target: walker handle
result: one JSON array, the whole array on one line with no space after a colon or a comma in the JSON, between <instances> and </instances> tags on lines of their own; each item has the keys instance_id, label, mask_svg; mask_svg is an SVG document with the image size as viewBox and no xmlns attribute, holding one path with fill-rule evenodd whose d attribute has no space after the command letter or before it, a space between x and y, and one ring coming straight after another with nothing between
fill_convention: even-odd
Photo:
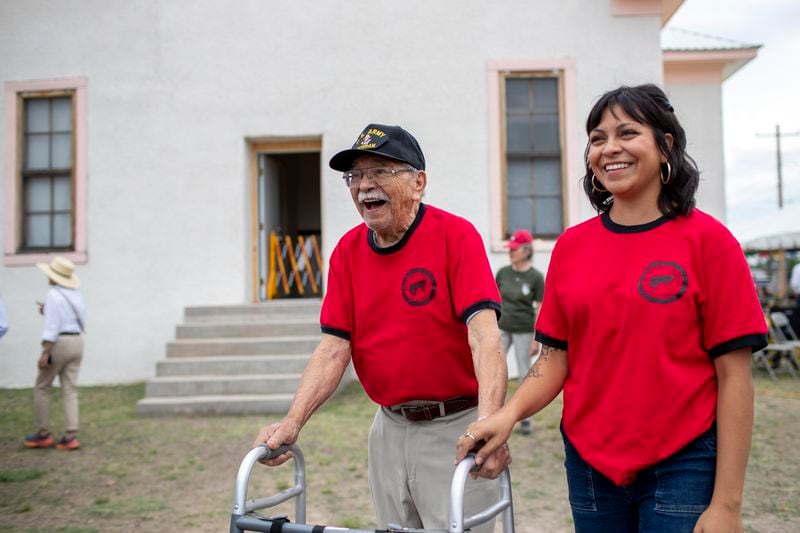
<instances>
[{"instance_id":1,"label":"walker handle","mask_svg":"<svg viewBox=\"0 0 800 533\"><path fill-rule=\"evenodd\" d=\"M295 509L297 523L304 523L306 519L306 503L305 490L306 486L305 465L303 454L295 444L283 445L274 450L268 448L264 443L249 451L240 465L235 482L231 526L231 531L242 531L235 527L236 520L251 511L275 506L296 496ZM275 458L291 451L293 456L295 465L295 485L272 496L256 500L247 501L247 488L252 468L258 460Z\"/></svg>"},{"instance_id":2,"label":"walker handle","mask_svg":"<svg viewBox=\"0 0 800 533\"><path fill-rule=\"evenodd\" d=\"M457 466L451 484L451 489L449 533L461 533L475 526L486 522L502 512L503 516L503 533L514 533L513 504L510 475L508 467L499 475L501 498L495 503L484 510L464 518L464 501L465 485L469 473L476 470L475 453L469 453Z\"/></svg>"}]
</instances>

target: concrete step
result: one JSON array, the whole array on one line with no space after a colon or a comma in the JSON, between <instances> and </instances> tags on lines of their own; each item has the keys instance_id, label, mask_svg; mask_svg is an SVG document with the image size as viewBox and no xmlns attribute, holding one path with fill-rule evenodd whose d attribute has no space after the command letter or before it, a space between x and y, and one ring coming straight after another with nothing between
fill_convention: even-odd
<instances>
[{"instance_id":1,"label":"concrete step","mask_svg":"<svg viewBox=\"0 0 800 533\"><path fill-rule=\"evenodd\" d=\"M309 355L231 355L229 356L182 357L157 361L156 376L161 377L203 375L227 375L285 373L301 373L309 360Z\"/></svg>"},{"instance_id":2,"label":"concrete step","mask_svg":"<svg viewBox=\"0 0 800 533\"><path fill-rule=\"evenodd\" d=\"M196 416L219 415L247 415L284 414L288 411L293 395L289 394L241 394L237 395L216 395L172 398L144 398L137 403L136 412L137 416Z\"/></svg>"},{"instance_id":3,"label":"concrete step","mask_svg":"<svg viewBox=\"0 0 800 533\"><path fill-rule=\"evenodd\" d=\"M265 303L212 306L204 306L186 307L185 312L185 323L236 321L240 321L268 319L288 319L294 317L314 317L318 319L321 306L321 299L298 299L276 300Z\"/></svg>"},{"instance_id":4,"label":"concrete step","mask_svg":"<svg viewBox=\"0 0 800 533\"><path fill-rule=\"evenodd\" d=\"M297 387L300 376L299 372L294 374L248 375L234 376L230 375L180 376L157 377L147 381L145 385L145 397L174 397L224 395L255 394L293 394Z\"/></svg>"},{"instance_id":5,"label":"concrete step","mask_svg":"<svg viewBox=\"0 0 800 533\"><path fill-rule=\"evenodd\" d=\"M319 342L319 336L309 336L255 337L200 339L180 339L167 343L167 357L185 357L235 355L256 355L301 354L310 355Z\"/></svg>"},{"instance_id":6,"label":"concrete step","mask_svg":"<svg viewBox=\"0 0 800 533\"><path fill-rule=\"evenodd\" d=\"M266 319L229 322L197 322L181 325L176 328L176 339L258 337L281 336L320 336L320 327L318 317L298 317L289 319Z\"/></svg>"}]
</instances>

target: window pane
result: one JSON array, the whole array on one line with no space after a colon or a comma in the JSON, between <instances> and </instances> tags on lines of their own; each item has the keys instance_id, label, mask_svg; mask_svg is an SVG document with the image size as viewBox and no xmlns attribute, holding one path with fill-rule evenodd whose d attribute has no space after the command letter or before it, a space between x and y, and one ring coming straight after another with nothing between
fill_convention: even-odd
<instances>
[{"instance_id":1,"label":"window pane","mask_svg":"<svg viewBox=\"0 0 800 533\"><path fill-rule=\"evenodd\" d=\"M54 98L52 101L52 130L54 131L67 132L72 130L72 101L70 97L63 97L61 98Z\"/></svg>"},{"instance_id":2,"label":"window pane","mask_svg":"<svg viewBox=\"0 0 800 533\"><path fill-rule=\"evenodd\" d=\"M561 163L561 142L559 96L560 83L557 76L538 77L533 76L526 78L506 78L505 141L507 167L506 184L506 227L510 231L520 228L531 229L535 234L558 235L563 231L563 171Z\"/></svg>"},{"instance_id":3,"label":"window pane","mask_svg":"<svg viewBox=\"0 0 800 533\"><path fill-rule=\"evenodd\" d=\"M557 115L546 114L544 115L534 115L533 126L533 144L534 150L538 153L546 152L547 153L558 153L560 144L559 139L559 127Z\"/></svg>"},{"instance_id":4,"label":"window pane","mask_svg":"<svg viewBox=\"0 0 800 533\"><path fill-rule=\"evenodd\" d=\"M50 215L29 215L26 220L25 229L25 245L29 247L45 247L50 246Z\"/></svg>"},{"instance_id":5,"label":"window pane","mask_svg":"<svg viewBox=\"0 0 800 533\"><path fill-rule=\"evenodd\" d=\"M25 99L26 133L41 132L45 132L49 131L49 99Z\"/></svg>"},{"instance_id":6,"label":"window pane","mask_svg":"<svg viewBox=\"0 0 800 533\"><path fill-rule=\"evenodd\" d=\"M25 168L30 170L43 169L49 168L49 136L45 135L34 135L26 137L26 159Z\"/></svg>"},{"instance_id":7,"label":"window pane","mask_svg":"<svg viewBox=\"0 0 800 533\"><path fill-rule=\"evenodd\" d=\"M519 112L522 111L528 112L529 108L529 80L517 78L506 78L505 82L506 86L506 105L507 109Z\"/></svg>"},{"instance_id":8,"label":"window pane","mask_svg":"<svg viewBox=\"0 0 800 533\"><path fill-rule=\"evenodd\" d=\"M26 204L25 208L26 212L33 212L50 211L51 207L50 196L50 178L29 178L25 180L26 198Z\"/></svg>"},{"instance_id":9,"label":"window pane","mask_svg":"<svg viewBox=\"0 0 800 533\"><path fill-rule=\"evenodd\" d=\"M533 86L533 110L537 113L558 113L558 80L555 78L535 78L532 80Z\"/></svg>"},{"instance_id":10,"label":"window pane","mask_svg":"<svg viewBox=\"0 0 800 533\"><path fill-rule=\"evenodd\" d=\"M53 143L52 148L52 159L51 168L59 168L57 169L70 168L72 165L71 134L56 134L52 135L52 139Z\"/></svg>"},{"instance_id":11,"label":"window pane","mask_svg":"<svg viewBox=\"0 0 800 533\"><path fill-rule=\"evenodd\" d=\"M561 220L562 207L560 198L535 198L535 224L536 233L541 234L560 234L562 230L562 218Z\"/></svg>"},{"instance_id":12,"label":"window pane","mask_svg":"<svg viewBox=\"0 0 800 533\"><path fill-rule=\"evenodd\" d=\"M507 188L507 194L510 196L531 196L533 193L533 182L531 170L531 159L510 159L507 164L508 169Z\"/></svg>"},{"instance_id":13,"label":"window pane","mask_svg":"<svg viewBox=\"0 0 800 533\"><path fill-rule=\"evenodd\" d=\"M561 167L560 160L553 158L537 159L533 162L535 181L536 195L561 195L562 190L561 185Z\"/></svg>"},{"instance_id":14,"label":"window pane","mask_svg":"<svg viewBox=\"0 0 800 533\"><path fill-rule=\"evenodd\" d=\"M508 213L507 226L509 231L515 231L518 229L533 229L533 201L531 197L525 198L509 198L507 206Z\"/></svg>"},{"instance_id":15,"label":"window pane","mask_svg":"<svg viewBox=\"0 0 800 533\"><path fill-rule=\"evenodd\" d=\"M70 178L63 177L61 178L55 178L53 185L54 186L53 193L53 210L71 210L72 206L71 191L71 183Z\"/></svg>"},{"instance_id":16,"label":"window pane","mask_svg":"<svg viewBox=\"0 0 800 533\"><path fill-rule=\"evenodd\" d=\"M62 247L71 245L72 235L71 218L71 214L56 214L53 218L53 246Z\"/></svg>"},{"instance_id":17,"label":"window pane","mask_svg":"<svg viewBox=\"0 0 800 533\"><path fill-rule=\"evenodd\" d=\"M507 152L512 153L529 153L532 147L530 135L530 115L523 115L519 116L507 116L507 127L506 138Z\"/></svg>"}]
</instances>

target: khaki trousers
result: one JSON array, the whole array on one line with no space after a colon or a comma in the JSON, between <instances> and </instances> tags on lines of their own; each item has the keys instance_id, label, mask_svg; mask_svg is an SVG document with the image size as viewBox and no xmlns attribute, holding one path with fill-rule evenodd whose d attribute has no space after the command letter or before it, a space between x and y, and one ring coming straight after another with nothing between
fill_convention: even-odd
<instances>
[{"instance_id":1,"label":"khaki trousers","mask_svg":"<svg viewBox=\"0 0 800 533\"><path fill-rule=\"evenodd\" d=\"M50 392L54 379L58 376L60 381L66 426L65 431L77 431L79 419L77 381L79 369L83 355L83 337L79 335L73 336L62 335L58 337L51 350L52 364L39 370L34 389L34 399L36 415L36 422L39 429L49 429L49 402Z\"/></svg>"},{"instance_id":2,"label":"khaki trousers","mask_svg":"<svg viewBox=\"0 0 800 533\"><path fill-rule=\"evenodd\" d=\"M477 409L473 408L431 421L412 422L399 415L379 406L369 434L369 481L379 529L385 527L390 523L412 528L448 529L451 483L454 472L455 445L458 438L477 417ZM499 499L499 480L473 479L469 478L466 485L465 498L465 517L486 509ZM485 533L494 531L494 519L471 531Z\"/></svg>"}]
</instances>

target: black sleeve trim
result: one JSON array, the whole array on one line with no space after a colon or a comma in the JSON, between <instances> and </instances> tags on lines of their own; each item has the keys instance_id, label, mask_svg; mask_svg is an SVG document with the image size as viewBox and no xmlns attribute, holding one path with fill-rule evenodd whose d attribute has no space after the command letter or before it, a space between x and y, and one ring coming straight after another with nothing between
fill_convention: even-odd
<instances>
[{"instance_id":1,"label":"black sleeve trim","mask_svg":"<svg viewBox=\"0 0 800 533\"><path fill-rule=\"evenodd\" d=\"M321 330L322 333L327 334L341 338L345 340L350 341L351 340L351 336L350 332L343 330L322 325Z\"/></svg>"},{"instance_id":2,"label":"black sleeve trim","mask_svg":"<svg viewBox=\"0 0 800 533\"><path fill-rule=\"evenodd\" d=\"M710 349L709 353L712 358L714 358L739 349L747 347L751 347L753 352L760 350L768 345L767 335L759 333L742 336L717 345Z\"/></svg>"},{"instance_id":3,"label":"black sleeve trim","mask_svg":"<svg viewBox=\"0 0 800 533\"><path fill-rule=\"evenodd\" d=\"M465 323L475 313L484 309L495 309L498 321L501 315L501 303L493 300L482 300L470 306L462 313L461 320Z\"/></svg>"},{"instance_id":4,"label":"black sleeve trim","mask_svg":"<svg viewBox=\"0 0 800 533\"><path fill-rule=\"evenodd\" d=\"M535 340L539 342L544 345L560 350L567 351L568 349L568 342L551 337L544 334L537 330L536 329L535 336Z\"/></svg>"}]
</instances>

